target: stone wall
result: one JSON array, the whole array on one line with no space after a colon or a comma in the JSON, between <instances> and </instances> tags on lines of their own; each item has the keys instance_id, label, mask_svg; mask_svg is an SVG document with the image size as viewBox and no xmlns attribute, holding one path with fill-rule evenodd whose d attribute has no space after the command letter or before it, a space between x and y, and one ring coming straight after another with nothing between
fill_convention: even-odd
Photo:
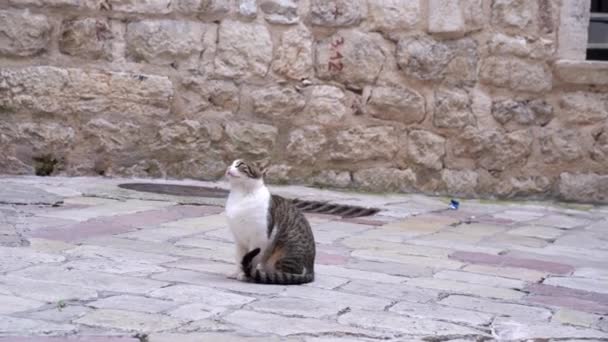
<instances>
[{"instance_id":1,"label":"stone wall","mask_svg":"<svg viewBox=\"0 0 608 342\"><path fill-rule=\"evenodd\" d=\"M0 6L0 173L22 174L105 175L210 179L220 179L228 162L237 156L270 161L269 179L275 181L378 191L416 191L460 196L553 197L583 201L608 201L608 70L603 64L562 61L557 58L559 23L581 20L581 15L560 19L561 3L581 0L326 0L141 0L2 0Z\"/></svg>"}]
</instances>

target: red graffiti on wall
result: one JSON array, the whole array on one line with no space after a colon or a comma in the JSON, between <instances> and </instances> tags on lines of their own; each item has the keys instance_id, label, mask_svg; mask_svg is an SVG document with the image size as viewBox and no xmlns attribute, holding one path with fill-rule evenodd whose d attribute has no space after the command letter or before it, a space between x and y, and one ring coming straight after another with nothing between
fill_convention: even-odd
<instances>
[{"instance_id":1,"label":"red graffiti on wall","mask_svg":"<svg viewBox=\"0 0 608 342\"><path fill-rule=\"evenodd\" d=\"M342 60L343 56L341 52L339 51L342 45L344 44L345 40L343 37L338 37L337 39L330 43L331 47L330 50L331 52L328 63L328 71L333 72L331 71L339 72L343 70L344 66L341 60Z\"/></svg>"}]
</instances>

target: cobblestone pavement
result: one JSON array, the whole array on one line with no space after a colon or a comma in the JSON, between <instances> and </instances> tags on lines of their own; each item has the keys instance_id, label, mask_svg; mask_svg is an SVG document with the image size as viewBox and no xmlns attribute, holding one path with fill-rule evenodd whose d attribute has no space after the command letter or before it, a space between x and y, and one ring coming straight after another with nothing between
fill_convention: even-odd
<instances>
[{"instance_id":1,"label":"cobblestone pavement","mask_svg":"<svg viewBox=\"0 0 608 342\"><path fill-rule=\"evenodd\" d=\"M318 244L316 282L301 286L267 286L232 281L225 276L233 270L233 247L219 199L169 196L118 189L119 179L6 177L0 179L0 341L185 341L274 341L473 340L608 340L608 207L600 207L539 202L532 203L463 201L459 210L447 210L448 199L411 195L367 195L291 187L272 188L277 193L303 199L321 199L339 203L382 208L378 215L356 219L343 219L334 216L309 215ZM225 187L223 183L175 182L181 184L195 184Z\"/></svg>"}]
</instances>

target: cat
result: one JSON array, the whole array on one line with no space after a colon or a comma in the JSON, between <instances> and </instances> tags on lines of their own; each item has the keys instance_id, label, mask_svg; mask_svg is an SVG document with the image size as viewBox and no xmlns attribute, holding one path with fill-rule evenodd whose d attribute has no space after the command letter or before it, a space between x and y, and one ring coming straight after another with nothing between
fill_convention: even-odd
<instances>
[{"instance_id":1,"label":"cat","mask_svg":"<svg viewBox=\"0 0 608 342\"><path fill-rule=\"evenodd\" d=\"M263 180L265 172L252 163L237 159L227 168L226 175L230 184L230 191L226 204L226 216L236 244L236 260L237 270L230 278L268 284L302 284L314 281L315 242L311 227L304 215L287 199L270 193Z\"/></svg>"}]
</instances>

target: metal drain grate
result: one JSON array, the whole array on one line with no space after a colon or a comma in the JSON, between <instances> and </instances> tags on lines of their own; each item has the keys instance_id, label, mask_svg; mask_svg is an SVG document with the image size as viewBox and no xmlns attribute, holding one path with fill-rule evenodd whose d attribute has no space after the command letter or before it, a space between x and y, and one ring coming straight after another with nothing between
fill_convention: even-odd
<instances>
[{"instance_id":1,"label":"metal drain grate","mask_svg":"<svg viewBox=\"0 0 608 342\"><path fill-rule=\"evenodd\" d=\"M380 210L376 208L366 208L355 206L334 204L326 202L308 201L293 199L292 201L298 208L304 212L340 216L343 218L355 218L373 215L379 212Z\"/></svg>"},{"instance_id":2,"label":"metal drain grate","mask_svg":"<svg viewBox=\"0 0 608 342\"><path fill-rule=\"evenodd\" d=\"M136 191L179 196L217 198L224 198L228 196L229 191L219 188L213 188L197 186L193 186L169 184L141 183L126 183L124 184L118 184L119 188ZM355 206L334 204L326 202L311 201L307 201L296 199L290 199L302 212L339 216L343 218L354 218L374 215L380 211L378 208L366 208Z\"/></svg>"}]
</instances>

